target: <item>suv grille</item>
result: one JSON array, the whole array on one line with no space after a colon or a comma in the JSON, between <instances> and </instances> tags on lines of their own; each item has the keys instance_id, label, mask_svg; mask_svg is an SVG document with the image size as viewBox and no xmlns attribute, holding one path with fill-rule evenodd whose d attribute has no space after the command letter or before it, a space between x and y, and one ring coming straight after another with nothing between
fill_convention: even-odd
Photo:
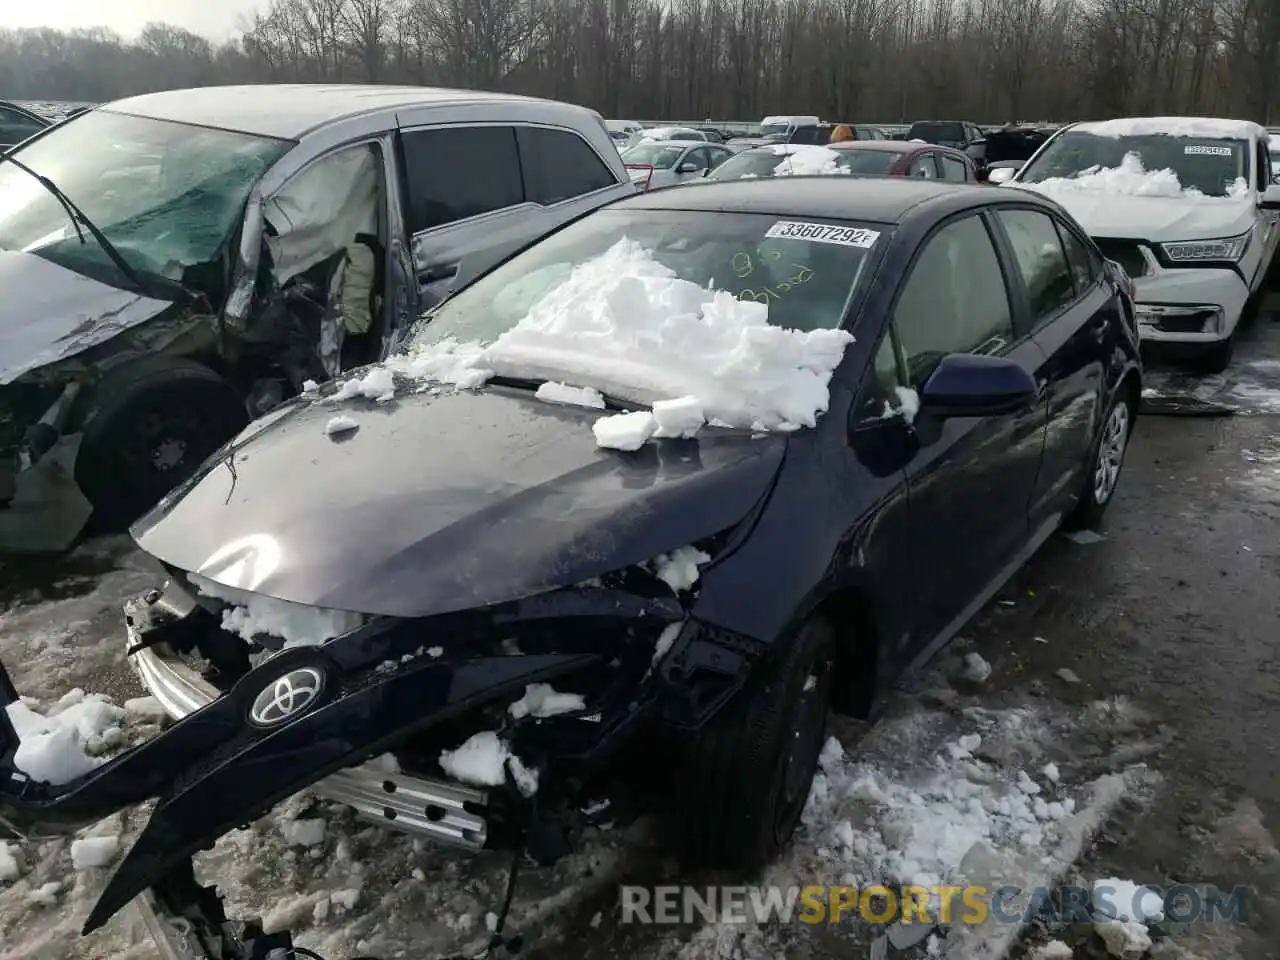
<instances>
[{"instance_id":1,"label":"suv grille","mask_svg":"<svg viewBox=\"0 0 1280 960\"><path fill-rule=\"evenodd\" d=\"M1104 256L1119 263L1132 279L1148 274L1148 264L1142 252L1140 244L1132 241L1120 240L1094 237L1094 240Z\"/></svg>"}]
</instances>

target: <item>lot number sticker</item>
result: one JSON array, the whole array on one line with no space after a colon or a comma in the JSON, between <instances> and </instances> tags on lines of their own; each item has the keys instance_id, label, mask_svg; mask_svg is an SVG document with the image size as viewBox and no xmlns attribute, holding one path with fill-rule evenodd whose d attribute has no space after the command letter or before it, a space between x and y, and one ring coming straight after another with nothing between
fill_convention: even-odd
<instances>
[{"instance_id":1,"label":"lot number sticker","mask_svg":"<svg viewBox=\"0 0 1280 960\"><path fill-rule=\"evenodd\" d=\"M1225 157L1229 157L1233 156L1233 149L1228 146L1224 146L1202 145L1189 145L1184 148L1184 155L1220 156Z\"/></svg>"},{"instance_id":2,"label":"lot number sticker","mask_svg":"<svg viewBox=\"0 0 1280 960\"><path fill-rule=\"evenodd\" d=\"M871 248L880 235L878 231L859 228L843 227L816 223L792 221L778 221L770 227L764 236L768 238L794 239L863 248Z\"/></svg>"}]
</instances>

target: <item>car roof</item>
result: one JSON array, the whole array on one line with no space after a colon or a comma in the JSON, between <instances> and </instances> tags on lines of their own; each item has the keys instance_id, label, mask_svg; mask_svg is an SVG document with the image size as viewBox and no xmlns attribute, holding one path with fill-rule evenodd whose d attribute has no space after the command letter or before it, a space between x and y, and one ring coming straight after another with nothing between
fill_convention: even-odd
<instances>
[{"instance_id":1,"label":"car roof","mask_svg":"<svg viewBox=\"0 0 1280 960\"><path fill-rule=\"evenodd\" d=\"M295 141L314 129L347 118L378 111L429 105L530 101L536 99L509 94L458 90L443 88L362 84L258 84L207 87L162 91L117 100L100 108L115 112L229 130Z\"/></svg>"},{"instance_id":2,"label":"car roof","mask_svg":"<svg viewBox=\"0 0 1280 960\"><path fill-rule=\"evenodd\" d=\"M698 147L704 147L710 145L706 141L696 140L665 140L646 138L626 149L633 149L638 146L648 146L671 147L683 149Z\"/></svg>"},{"instance_id":3,"label":"car roof","mask_svg":"<svg viewBox=\"0 0 1280 960\"><path fill-rule=\"evenodd\" d=\"M652 191L628 197L611 206L638 209L754 213L787 216L822 217L899 224L909 213L924 204L937 203L944 213L1013 199L1012 192L978 185L902 177L824 176L798 176L794 177L708 182L693 190ZM1019 191L1018 202L1030 202L1057 209L1053 203L1029 191Z\"/></svg>"},{"instance_id":4,"label":"car roof","mask_svg":"<svg viewBox=\"0 0 1280 960\"><path fill-rule=\"evenodd\" d=\"M863 140L859 141L841 141L834 143L822 145L837 151L862 150L899 153L923 149L945 149L933 144L919 143L913 145L910 141L870 140Z\"/></svg>"}]
</instances>

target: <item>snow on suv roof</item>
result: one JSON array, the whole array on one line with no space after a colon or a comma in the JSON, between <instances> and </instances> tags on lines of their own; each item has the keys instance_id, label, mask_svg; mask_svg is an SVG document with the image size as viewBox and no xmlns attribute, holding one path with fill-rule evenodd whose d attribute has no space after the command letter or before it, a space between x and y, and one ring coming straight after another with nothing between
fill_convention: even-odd
<instances>
[{"instance_id":1,"label":"snow on suv roof","mask_svg":"<svg viewBox=\"0 0 1280 960\"><path fill-rule=\"evenodd\" d=\"M117 100L103 107L110 111L284 139L295 140L318 127L350 117L390 109L432 105L482 103L538 103L550 105L550 101L507 94L426 87L359 84L258 84L220 86L162 91ZM583 109L559 103L566 111Z\"/></svg>"},{"instance_id":2,"label":"snow on suv roof","mask_svg":"<svg viewBox=\"0 0 1280 960\"><path fill-rule=\"evenodd\" d=\"M1264 127L1251 121L1201 117L1134 117L1092 122L1082 122L1070 127L1075 131L1110 137L1142 136L1163 134L1167 135L1211 139L1266 139L1268 135Z\"/></svg>"}]
</instances>

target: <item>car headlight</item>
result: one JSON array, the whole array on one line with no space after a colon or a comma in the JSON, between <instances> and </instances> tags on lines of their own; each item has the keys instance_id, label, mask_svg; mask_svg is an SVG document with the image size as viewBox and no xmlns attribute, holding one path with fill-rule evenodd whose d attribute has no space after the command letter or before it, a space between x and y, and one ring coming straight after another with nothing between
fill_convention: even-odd
<instances>
[{"instance_id":1,"label":"car headlight","mask_svg":"<svg viewBox=\"0 0 1280 960\"><path fill-rule=\"evenodd\" d=\"M1236 262L1242 257L1252 234L1252 229L1237 236L1215 239L1185 241L1162 244L1161 248L1166 257L1175 263L1188 262L1219 261Z\"/></svg>"}]
</instances>

